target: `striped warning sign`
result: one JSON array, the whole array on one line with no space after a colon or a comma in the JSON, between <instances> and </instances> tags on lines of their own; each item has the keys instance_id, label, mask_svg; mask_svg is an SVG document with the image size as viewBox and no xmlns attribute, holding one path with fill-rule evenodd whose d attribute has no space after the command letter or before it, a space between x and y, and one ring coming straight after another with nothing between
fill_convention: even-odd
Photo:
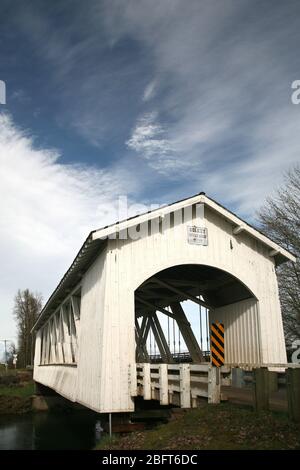
<instances>
[{"instance_id":1,"label":"striped warning sign","mask_svg":"<svg viewBox=\"0 0 300 470\"><path fill-rule=\"evenodd\" d=\"M224 325L221 323L217 322L211 324L211 361L213 366L219 367L223 365L225 361L224 348Z\"/></svg>"}]
</instances>

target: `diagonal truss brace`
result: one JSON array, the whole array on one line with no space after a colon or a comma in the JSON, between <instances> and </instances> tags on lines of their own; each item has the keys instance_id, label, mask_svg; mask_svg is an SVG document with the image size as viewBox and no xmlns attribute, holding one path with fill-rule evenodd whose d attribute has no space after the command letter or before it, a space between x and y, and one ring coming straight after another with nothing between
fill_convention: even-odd
<instances>
[{"instance_id":1,"label":"diagonal truss brace","mask_svg":"<svg viewBox=\"0 0 300 470\"><path fill-rule=\"evenodd\" d=\"M177 303L171 303L170 306L173 313L176 317L176 320L179 328L193 361L197 363L204 361L203 355L196 338L193 332L190 324L187 319L183 309L180 303L176 302Z\"/></svg>"}]
</instances>

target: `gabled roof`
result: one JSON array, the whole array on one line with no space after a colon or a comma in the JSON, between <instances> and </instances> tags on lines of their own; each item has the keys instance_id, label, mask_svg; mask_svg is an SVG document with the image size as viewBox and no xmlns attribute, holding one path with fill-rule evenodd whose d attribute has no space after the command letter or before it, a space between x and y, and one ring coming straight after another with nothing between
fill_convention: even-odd
<instances>
[{"instance_id":1,"label":"gabled roof","mask_svg":"<svg viewBox=\"0 0 300 470\"><path fill-rule=\"evenodd\" d=\"M150 220L184 208L192 205L202 203L233 224L233 234L237 235L242 232L246 233L259 241L270 249L269 256L274 257L277 265L287 261L296 261L295 257L292 253L281 247L261 232L214 200L210 198L203 192L198 194L178 201L157 209L123 220L93 231L88 236L76 256L70 267L46 303L33 329L35 329L54 312L70 291L75 288L83 275L104 246L106 242L106 238L113 234Z\"/></svg>"}]
</instances>

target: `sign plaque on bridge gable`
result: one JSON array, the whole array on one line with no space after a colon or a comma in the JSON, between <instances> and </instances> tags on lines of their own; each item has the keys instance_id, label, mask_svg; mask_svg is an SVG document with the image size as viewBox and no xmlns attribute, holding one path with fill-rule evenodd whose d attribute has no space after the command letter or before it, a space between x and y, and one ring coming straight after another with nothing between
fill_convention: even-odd
<instances>
[{"instance_id":1,"label":"sign plaque on bridge gable","mask_svg":"<svg viewBox=\"0 0 300 470\"><path fill-rule=\"evenodd\" d=\"M208 244L208 235L207 228L205 227L194 226L196 225L192 226L187 226L187 239L189 244L200 245L207 246Z\"/></svg>"}]
</instances>

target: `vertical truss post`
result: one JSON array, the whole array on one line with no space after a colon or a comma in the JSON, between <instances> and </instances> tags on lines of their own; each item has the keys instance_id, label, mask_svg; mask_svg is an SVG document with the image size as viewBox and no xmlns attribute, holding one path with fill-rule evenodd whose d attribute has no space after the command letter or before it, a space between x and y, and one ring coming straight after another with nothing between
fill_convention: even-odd
<instances>
[{"instance_id":1,"label":"vertical truss post","mask_svg":"<svg viewBox=\"0 0 300 470\"><path fill-rule=\"evenodd\" d=\"M64 361L63 354L61 333L60 324L60 315L55 314L54 319L54 326L56 331L57 345L57 357L58 363L61 363L61 365Z\"/></svg>"},{"instance_id":2,"label":"vertical truss post","mask_svg":"<svg viewBox=\"0 0 300 470\"><path fill-rule=\"evenodd\" d=\"M64 342L63 340L64 355L66 364L67 363L72 363L72 356L70 340L71 340L69 333L69 328L67 323L68 321L68 317L67 312L65 306L62 306L61 309L62 326L63 332Z\"/></svg>"},{"instance_id":3,"label":"vertical truss post","mask_svg":"<svg viewBox=\"0 0 300 470\"><path fill-rule=\"evenodd\" d=\"M56 363L57 361L57 356L56 351L57 353L57 347L56 334L54 320L52 319L50 320L49 321L50 334L51 344L51 361L52 363Z\"/></svg>"}]
</instances>

